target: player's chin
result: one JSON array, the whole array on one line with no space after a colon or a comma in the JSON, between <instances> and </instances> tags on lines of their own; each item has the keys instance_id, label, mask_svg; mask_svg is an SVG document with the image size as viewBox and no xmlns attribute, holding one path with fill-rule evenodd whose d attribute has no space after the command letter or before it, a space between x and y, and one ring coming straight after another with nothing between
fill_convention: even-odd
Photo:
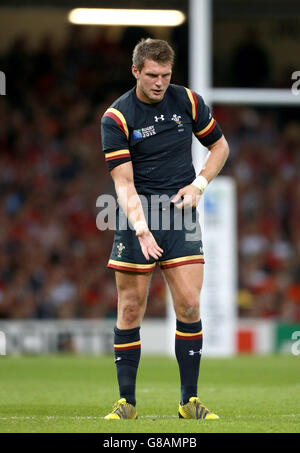
<instances>
[{"instance_id":1,"label":"player's chin","mask_svg":"<svg viewBox=\"0 0 300 453\"><path fill-rule=\"evenodd\" d=\"M152 99L155 100L162 100L164 95L164 91L161 91L157 92L159 91L155 92L157 91L152 91L151 96Z\"/></svg>"}]
</instances>

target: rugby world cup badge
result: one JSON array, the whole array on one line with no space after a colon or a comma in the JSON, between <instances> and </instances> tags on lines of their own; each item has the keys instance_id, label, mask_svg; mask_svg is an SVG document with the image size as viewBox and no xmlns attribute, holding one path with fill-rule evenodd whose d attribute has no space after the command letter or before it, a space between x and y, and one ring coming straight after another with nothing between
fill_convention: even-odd
<instances>
[{"instance_id":1,"label":"rugby world cup badge","mask_svg":"<svg viewBox=\"0 0 300 453\"><path fill-rule=\"evenodd\" d=\"M153 125L139 129L133 130L133 137L135 140L147 138L156 134L156 131L154 125Z\"/></svg>"}]
</instances>

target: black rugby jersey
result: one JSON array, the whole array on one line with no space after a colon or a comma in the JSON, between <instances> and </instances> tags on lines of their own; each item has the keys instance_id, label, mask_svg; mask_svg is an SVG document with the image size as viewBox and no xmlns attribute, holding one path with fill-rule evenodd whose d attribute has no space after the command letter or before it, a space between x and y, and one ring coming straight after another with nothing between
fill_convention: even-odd
<instances>
[{"instance_id":1,"label":"black rugby jersey","mask_svg":"<svg viewBox=\"0 0 300 453\"><path fill-rule=\"evenodd\" d=\"M193 134L197 137L204 146L209 146L218 140L222 135L221 129L210 113L209 107L205 104L201 96L182 86L170 84L161 102L150 104L140 101L137 96L135 87L116 100L104 114L101 121L101 129L102 147L105 154L105 159L109 170L123 163L131 161L133 166L134 182L137 192L144 195L159 194L173 195L181 188L191 183L196 176L192 161L191 147Z\"/></svg>"}]
</instances>

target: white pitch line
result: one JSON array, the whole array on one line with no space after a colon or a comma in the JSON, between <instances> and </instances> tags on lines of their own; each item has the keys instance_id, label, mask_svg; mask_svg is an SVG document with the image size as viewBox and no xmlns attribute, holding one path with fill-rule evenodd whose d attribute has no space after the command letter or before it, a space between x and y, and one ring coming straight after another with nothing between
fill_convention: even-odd
<instances>
[{"instance_id":1,"label":"white pitch line","mask_svg":"<svg viewBox=\"0 0 300 453\"><path fill-rule=\"evenodd\" d=\"M34 416L20 416L0 417L0 420L39 420L43 419L48 420L58 420L62 419L81 420L104 420L104 416L65 416L61 415L53 416L38 416L32 415ZM141 419L168 419L179 418L175 415L143 415L141 416L137 416ZM223 421L233 421L237 419L241 420L242 419L257 418L257 415L235 415L237 416L223 418ZM284 417L289 417L293 418L300 417L300 414L271 414L269 415L262 415L263 418L270 418L277 417L275 418Z\"/></svg>"},{"instance_id":2,"label":"white pitch line","mask_svg":"<svg viewBox=\"0 0 300 453\"><path fill-rule=\"evenodd\" d=\"M34 416L18 416L4 417L0 417L0 420L40 420L44 418L44 419L49 420L64 419L81 420L95 420L104 419L104 417L102 416L38 416L32 415ZM177 416L173 415L142 415L138 417L140 418L177 418Z\"/></svg>"}]
</instances>

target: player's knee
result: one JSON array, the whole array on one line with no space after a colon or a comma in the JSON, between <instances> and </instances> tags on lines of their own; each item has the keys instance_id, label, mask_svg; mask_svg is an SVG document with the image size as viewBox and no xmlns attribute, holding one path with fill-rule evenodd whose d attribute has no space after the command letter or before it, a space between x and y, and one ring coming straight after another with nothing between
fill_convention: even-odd
<instances>
[{"instance_id":1,"label":"player's knee","mask_svg":"<svg viewBox=\"0 0 300 453\"><path fill-rule=\"evenodd\" d=\"M119 300L119 312L121 316L123 321L127 323L128 325L133 324L140 320L142 316L144 302L142 298L137 294L131 294L126 296L128 297Z\"/></svg>"},{"instance_id":2,"label":"player's knee","mask_svg":"<svg viewBox=\"0 0 300 453\"><path fill-rule=\"evenodd\" d=\"M180 305L178 314L181 319L186 322L197 322L200 316L200 306L199 299L198 295L196 296L191 296L187 299L183 299Z\"/></svg>"},{"instance_id":3,"label":"player's knee","mask_svg":"<svg viewBox=\"0 0 300 453\"><path fill-rule=\"evenodd\" d=\"M140 317L140 313L139 306L138 308L135 304L131 304L130 303L123 305L121 312L122 321L129 325L133 324L137 321L138 321Z\"/></svg>"}]
</instances>

